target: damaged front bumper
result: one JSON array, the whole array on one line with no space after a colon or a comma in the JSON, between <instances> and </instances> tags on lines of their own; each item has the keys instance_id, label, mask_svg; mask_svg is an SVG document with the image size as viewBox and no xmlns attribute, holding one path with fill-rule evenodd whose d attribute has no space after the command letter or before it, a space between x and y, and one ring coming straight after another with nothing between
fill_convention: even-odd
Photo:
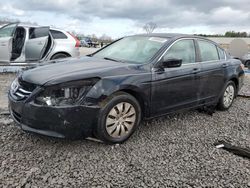
<instances>
[{"instance_id":1,"label":"damaged front bumper","mask_svg":"<svg viewBox=\"0 0 250 188\"><path fill-rule=\"evenodd\" d=\"M71 139L84 138L92 136L94 126L97 124L98 115L100 110L99 106L86 106L82 105L76 106L56 107L52 106L43 106L32 103L34 102L17 101L9 94L9 109L12 117L19 127L25 131L31 132L48 136L56 137L61 138L69 138Z\"/></svg>"}]
</instances>

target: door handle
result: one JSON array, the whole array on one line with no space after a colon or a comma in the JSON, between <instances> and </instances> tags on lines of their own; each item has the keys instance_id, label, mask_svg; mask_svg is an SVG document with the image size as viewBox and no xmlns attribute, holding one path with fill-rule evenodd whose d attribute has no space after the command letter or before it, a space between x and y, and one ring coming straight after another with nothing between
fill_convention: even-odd
<instances>
[{"instance_id":1,"label":"door handle","mask_svg":"<svg viewBox=\"0 0 250 188\"><path fill-rule=\"evenodd\" d=\"M41 41L36 44L41 45L43 44L43 43Z\"/></svg>"},{"instance_id":2,"label":"door handle","mask_svg":"<svg viewBox=\"0 0 250 188\"><path fill-rule=\"evenodd\" d=\"M195 74L199 72L199 68L194 68L192 72Z\"/></svg>"},{"instance_id":3,"label":"door handle","mask_svg":"<svg viewBox=\"0 0 250 188\"><path fill-rule=\"evenodd\" d=\"M225 63L221 66L224 68L228 67L228 65L229 64Z\"/></svg>"},{"instance_id":4,"label":"door handle","mask_svg":"<svg viewBox=\"0 0 250 188\"><path fill-rule=\"evenodd\" d=\"M1 46L6 46L6 43L2 42L3 43L0 43Z\"/></svg>"}]
</instances>

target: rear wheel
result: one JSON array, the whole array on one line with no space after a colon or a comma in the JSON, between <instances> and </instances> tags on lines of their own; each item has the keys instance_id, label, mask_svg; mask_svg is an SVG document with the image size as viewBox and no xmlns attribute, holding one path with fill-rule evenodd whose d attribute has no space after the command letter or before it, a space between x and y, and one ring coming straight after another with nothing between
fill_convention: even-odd
<instances>
[{"instance_id":1,"label":"rear wheel","mask_svg":"<svg viewBox=\"0 0 250 188\"><path fill-rule=\"evenodd\" d=\"M223 93L220 99L219 98L218 108L221 110L228 110L231 106L233 102L236 95L236 87L234 82L233 81L229 81L227 84L226 88L225 88Z\"/></svg>"},{"instance_id":2,"label":"rear wheel","mask_svg":"<svg viewBox=\"0 0 250 188\"><path fill-rule=\"evenodd\" d=\"M248 61L245 63L245 67L249 68L250 70L250 61Z\"/></svg>"},{"instance_id":3,"label":"rear wheel","mask_svg":"<svg viewBox=\"0 0 250 188\"><path fill-rule=\"evenodd\" d=\"M137 100L132 96L124 92L119 92L112 96L106 101L104 106L102 107L101 112L99 117L99 121L96 130L96 136L105 142L112 143L121 143L125 141L132 135L136 128L139 124L141 119L141 109L139 104Z\"/></svg>"},{"instance_id":4,"label":"rear wheel","mask_svg":"<svg viewBox=\"0 0 250 188\"><path fill-rule=\"evenodd\" d=\"M70 57L67 55L62 53L58 53L58 54L53 55L51 59L52 60L56 59L60 59Z\"/></svg>"}]
</instances>

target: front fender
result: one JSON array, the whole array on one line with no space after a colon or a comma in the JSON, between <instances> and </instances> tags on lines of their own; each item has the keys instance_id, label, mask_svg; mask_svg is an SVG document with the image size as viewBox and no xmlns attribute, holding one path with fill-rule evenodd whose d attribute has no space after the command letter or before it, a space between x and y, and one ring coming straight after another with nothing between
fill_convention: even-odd
<instances>
[{"instance_id":1,"label":"front fender","mask_svg":"<svg viewBox=\"0 0 250 188\"><path fill-rule=\"evenodd\" d=\"M90 101L93 105L97 105L100 102L107 98L109 96L116 92L121 91L131 91L137 94L145 101L143 102L150 101L151 97L151 74L142 74L144 75L131 76L116 78L118 77L112 78L101 79L98 83L97 83L93 86L86 96L85 98L85 102L89 103Z\"/></svg>"}]
</instances>

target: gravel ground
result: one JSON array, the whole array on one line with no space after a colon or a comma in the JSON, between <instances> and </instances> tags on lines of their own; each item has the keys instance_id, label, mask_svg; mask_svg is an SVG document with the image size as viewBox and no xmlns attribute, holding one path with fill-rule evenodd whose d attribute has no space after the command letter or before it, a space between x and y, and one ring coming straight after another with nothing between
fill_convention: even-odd
<instances>
[{"instance_id":1,"label":"gravel ground","mask_svg":"<svg viewBox=\"0 0 250 188\"><path fill-rule=\"evenodd\" d=\"M226 151L214 148L213 143L218 140L226 140L237 146L246 147L250 147L250 99L238 97L230 110L225 112L216 111L212 116L194 111L190 111L171 115L143 123L131 138L125 143L121 145L108 145L87 140L80 140L74 141L57 139L34 135L25 133L17 128L9 117L4 115L0 116L0 187L210 187L250 187L250 160L235 155ZM6 92L6 87L14 76L6 74L0 76L1 83L1 93ZM2 111L7 108L1 102ZM6 100L1 94L1 99Z\"/></svg>"},{"instance_id":2,"label":"gravel ground","mask_svg":"<svg viewBox=\"0 0 250 188\"><path fill-rule=\"evenodd\" d=\"M87 55L93 53L101 48L93 48L81 47L80 49L79 47L80 54L83 55Z\"/></svg>"},{"instance_id":3,"label":"gravel ground","mask_svg":"<svg viewBox=\"0 0 250 188\"><path fill-rule=\"evenodd\" d=\"M3 109L1 110L5 109L6 110L8 105L7 94L7 92L13 80L15 79L16 75L17 74L1 73L0 74L0 110Z\"/></svg>"}]
</instances>

